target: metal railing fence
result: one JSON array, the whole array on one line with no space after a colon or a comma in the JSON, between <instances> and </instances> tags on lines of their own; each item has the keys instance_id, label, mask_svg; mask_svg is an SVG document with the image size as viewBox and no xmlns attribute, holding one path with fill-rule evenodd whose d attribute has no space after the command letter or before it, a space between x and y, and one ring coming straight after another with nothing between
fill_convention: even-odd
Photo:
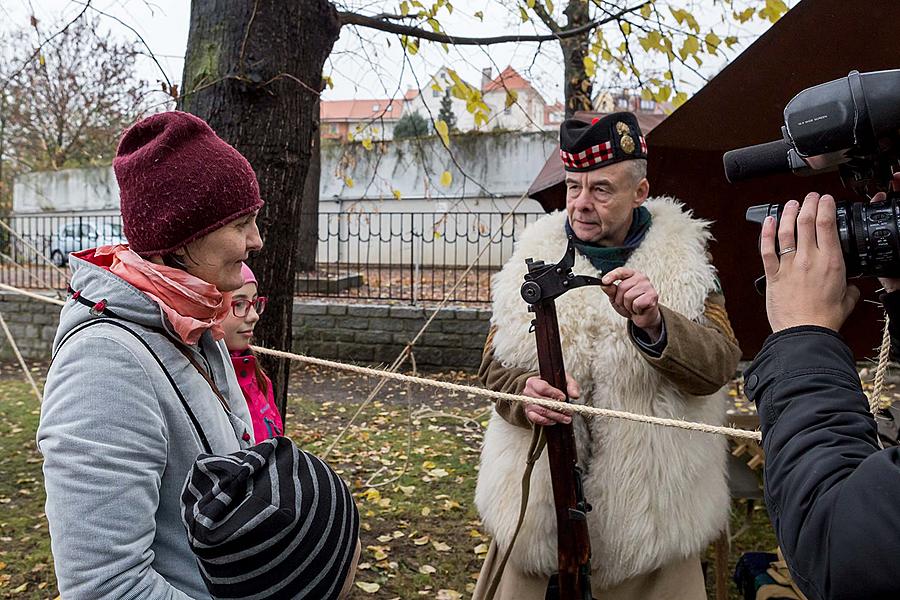
<instances>
[{"instance_id":1,"label":"metal railing fence","mask_svg":"<svg viewBox=\"0 0 900 600\"><path fill-rule=\"evenodd\" d=\"M352 212L320 214L315 269L297 273L295 291L300 296L353 298L412 303L442 300L471 263L475 265L462 282L453 298L454 302L488 302L490 298L490 275L498 270L511 255L514 243L526 225L541 217L540 213L517 213L504 222L505 215L497 212ZM16 234L0 229L0 282L23 288L65 288L65 278L42 259L40 254L65 270L68 254L86 248L125 242L119 215L71 214L15 215L3 220Z\"/></svg>"}]
</instances>

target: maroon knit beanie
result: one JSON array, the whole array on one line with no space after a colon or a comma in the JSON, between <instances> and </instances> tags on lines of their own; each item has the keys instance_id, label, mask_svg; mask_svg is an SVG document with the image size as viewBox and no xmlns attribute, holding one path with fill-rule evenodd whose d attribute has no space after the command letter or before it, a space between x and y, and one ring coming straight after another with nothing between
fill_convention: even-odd
<instances>
[{"instance_id":1,"label":"maroon knit beanie","mask_svg":"<svg viewBox=\"0 0 900 600\"><path fill-rule=\"evenodd\" d=\"M255 211L263 205L256 176L249 162L236 150L216 135L205 121L188 113L173 111L154 115L137 122L122 135L113 164L120 191L121 211L125 234L132 250L145 257L168 254L236 219Z\"/></svg>"}]
</instances>

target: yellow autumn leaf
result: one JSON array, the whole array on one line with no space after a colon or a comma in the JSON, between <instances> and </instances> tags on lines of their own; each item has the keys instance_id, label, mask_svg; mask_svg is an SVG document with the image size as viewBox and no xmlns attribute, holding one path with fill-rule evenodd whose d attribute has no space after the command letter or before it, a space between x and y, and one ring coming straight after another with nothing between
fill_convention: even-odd
<instances>
[{"instance_id":1,"label":"yellow autumn leaf","mask_svg":"<svg viewBox=\"0 0 900 600\"><path fill-rule=\"evenodd\" d=\"M711 32L705 36L705 42L707 46L707 51L712 54L715 54L719 45L721 44L721 39L715 33Z\"/></svg>"},{"instance_id":2,"label":"yellow autumn leaf","mask_svg":"<svg viewBox=\"0 0 900 600\"><path fill-rule=\"evenodd\" d=\"M670 86L666 85L664 86L660 86L658 91L655 95L656 100L661 103L667 102L671 95L672 89Z\"/></svg>"},{"instance_id":3,"label":"yellow autumn leaf","mask_svg":"<svg viewBox=\"0 0 900 600\"><path fill-rule=\"evenodd\" d=\"M729 48L738 43L739 40L737 36L729 36L724 39L726 44Z\"/></svg>"},{"instance_id":4,"label":"yellow autumn leaf","mask_svg":"<svg viewBox=\"0 0 900 600\"><path fill-rule=\"evenodd\" d=\"M418 571L423 574L428 575L435 573L437 571L436 568L430 565L426 564L419 567Z\"/></svg>"},{"instance_id":5,"label":"yellow autumn leaf","mask_svg":"<svg viewBox=\"0 0 900 600\"><path fill-rule=\"evenodd\" d=\"M436 541L431 543L436 551L441 552L447 552L453 548L444 542L440 542Z\"/></svg>"},{"instance_id":6,"label":"yellow autumn leaf","mask_svg":"<svg viewBox=\"0 0 900 600\"><path fill-rule=\"evenodd\" d=\"M11 593L16 594L25 592L28 586L28 582L25 582L19 586L14 589L11 590Z\"/></svg>"},{"instance_id":7,"label":"yellow autumn leaf","mask_svg":"<svg viewBox=\"0 0 900 600\"><path fill-rule=\"evenodd\" d=\"M405 0L400 3L400 14L403 16L407 16L409 13L409 6L408 2Z\"/></svg>"},{"instance_id":8,"label":"yellow autumn leaf","mask_svg":"<svg viewBox=\"0 0 900 600\"><path fill-rule=\"evenodd\" d=\"M529 9L533 9L535 6L535 0L526 0L526 3Z\"/></svg>"},{"instance_id":9,"label":"yellow autumn leaf","mask_svg":"<svg viewBox=\"0 0 900 600\"><path fill-rule=\"evenodd\" d=\"M328 88L333 89L334 86L332 78L329 76L325 75L324 74L323 79Z\"/></svg>"},{"instance_id":10,"label":"yellow autumn leaf","mask_svg":"<svg viewBox=\"0 0 900 600\"><path fill-rule=\"evenodd\" d=\"M529 17L524 7L521 6L519 7L521 22L524 23L529 21Z\"/></svg>"},{"instance_id":11,"label":"yellow autumn leaf","mask_svg":"<svg viewBox=\"0 0 900 600\"><path fill-rule=\"evenodd\" d=\"M363 139L362 142L362 146L367 150L371 150L373 146L372 139L367 137L368 138Z\"/></svg>"},{"instance_id":12,"label":"yellow autumn leaf","mask_svg":"<svg viewBox=\"0 0 900 600\"><path fill-rule=\"evenodd\" d=\"M679 107L687 101L688 97L687 92L677 92L672 102L675 108Z\"/></svg>"},{"instance_id":13,"label":"yellow autumn leaf","mask_svg":"<svg viewBox=\"0 0 900 600\"><path fill-rule=\"evenodd\" d=\"M452 182L452 174L448 171L444 171L440 178L440 184L445 187L449 187Z\"/></svg>"},{"instance_id":14,"label":"yellow autumn leaf","mask_svg":"<svg viewBox=\"0 0 900 600\"><path fill-rule=\"evenodd\" d=\"M649 3L645 4L641 7L640 12L641 16L645 19L649 18L651 14L651 7Z\"/></svg>"},{"instance_id":15,"label":"yellow autumn leaf","mask_svg":"<svg viewBox=\"0 0 900 600\"><path fill-rule=\"evenodd\" d=\"M436 465L433 461L427 460L422 463L422 468L426 470L435 469Z\"/></svg>"},{"instance_id":16,"label":"yellow autumn leaf","mask_svg":"<svg viewBox=\"0 0 900 600\"><path fill-rule=\"evenodd\" d=\"M756 10L752 7L740 12L733 12L733 17L741 24L745 23L751 19L756 12Z\"/></svg>"},{"instance_id":17,"label":"yellow autumn leaf","mask_svg":"<svg viewBox=\"0 0 900 600\"><path fill-rule=\"evenodd\" d=\"M436 600L461 600L462 594L456 590L446 589L439 589L436 596Z\"/></svg>"},{"instance_id":18,"label":"yellow autumn leaf","mask_svg":"<svg viewBox=\"0 0 900 600\"><path fill-rule=\"evenodd\" d=\"M629 35L631 31L631 24L626 21L622 21L620 25L620 27L624 35Z\"/></svg>"},{"instance_id":19,"label":"yellow autumn leaf","mask_svg":"<svg viewBox=\"0 0 900 600\"><path fill-rule=\"evenodd\" d=\"M593 78L596 72L596 64L594 60L589 56L585 56L583 59L583 64L585 71L586 77Z\"/></svg>"},{"instance_id":20,"label":"yellow autumn leaf","mask_svg":"<svg viewBox=\"0 0 900 600\"><path fill-rule=\"evenodd\" d=\"M399 200L402 198L402 194L400 190L396 189L393 189L392 192L394 199Z\"/></svg>"},{"instance_id":21,"label":"yellow autumn leaf","mask_svg":"<svg viewBox=\"0 0 900 600\"><path fill-rule=\"evenodd\" d=\"M679 54L683 60L687 60L688 56L696 55L700 48L700 44L697 38L693 36L690 36L685 39L684 43L679 51Z\"/></svg>"},{"instance_id":22,"label":"yellow autumn leaf","mask_svg":"<svg viewBox=\"0 0 900 600\"><path fill-rule=\"evenodd\" d=\"M421 515L426 517L430 515L430 511L431 512L429 507L423 507L421 510Z\"/></svg>"},{"instance_id":23,"label":"yellow autumn leaf","mask_svg":"<svg viewBox=\"0 0 900 600\"><path fill-rule=\"evenodd\" d=\"M434 126L436 131L440 137L443 143L448 148L450 144L449 137L449 129L447 124L444 120L440 119L436 121Z\"/></svg>"},{"instance_id":24,"label":"yellow autumn leaf","mask_svg":"<svg viewBox=\"0 0 900 600\"><path fill-rule=\"evenodd\" d=\"M415 486L398 486L398 488L403 494L407 495L411 495L413 494L415 490ZM397 192L397 190L394 191Z\"/></svg>"},{"instance_id":25,"label":"yellow autumn leaf","mask_svg":"<svg viewBox=\"0 0 900 600\"><path fill-rule=\"evenodd\" d=\"M483 17L484 19L483 12L481 11L476 11L474 14L475 17L479 19L479 21L483 22Z\"/></svg>"},{"instance_id":26,"label":"yellow autumn leaf","mask_svg":"<svg viewBox=\"0 0 900 600\"><path fill-rule=\"evenodd\" d=\"M428 535L418 538L414 539L413 542L416 546L420 546L425 545L429 542L430 539Z\"/></svg>"},{"instance_id":27,"label":"yellow autumn leaf","mask_svg":"<svg viewBox=\"0 0 900 600\"><path fill-rule=\"evenodd\" d=\"M483 543L481 544L480 544L474 548L474 553L477 555L485 554L487 553L489 548L487 544Z\"/></svg>"},{"instance_id":28,"label":"yellow autumn leaf","mask_svg":"<svg viewBox=\"0 0 900 600\"><path fill-rule=\"evenodd\" d=\"M506 91L505 104L505 108L509 108L518 101L518 93L514 90L507 89Z\"/></svg>"},{"instance_id":29,"label":"yellow autumn leaf","mask_svg":"<svg viewBox=\"0 0 900 600\"><path fill-rule=\"evenodd\" d=\"M554 11L554 5L552 0L546 0L545 2L547 10L548 13L552 15Z\"/></svg>"},{"instance_id":30,"label":"yellow autumn leaf","mask_svg":"<svg viewBox=\"0 0 900 600\"><path fill-rule=\"evenodd\" d=\"M384 543L391 541L393 538L391 535L387 534L383 534L383 535L376 537L377 541Z\"/></svg>"},{"instance_id":31,"label":"yellow autumn leaf","mask_svg":"<svg viewBox=\"0 0 900 600\"><path fill-rule=\"evenodd\" d=\"M356 586L365 592L371 594L376 593L380 588L380 584L373 582L367 582L357 581L355 584Z\"/></svg>"},{"instance_id":32,"label":"yellow autumn leaf","mask_svg":"<svg viewBox=\"0 0 900 600\"><path fill-rule=\"evenodd\" d=\"M352 178L348 176L344 177L344 181L345 185L349 188L351 188L354 186L354 182Z\"/></svg>"}]
</instances>

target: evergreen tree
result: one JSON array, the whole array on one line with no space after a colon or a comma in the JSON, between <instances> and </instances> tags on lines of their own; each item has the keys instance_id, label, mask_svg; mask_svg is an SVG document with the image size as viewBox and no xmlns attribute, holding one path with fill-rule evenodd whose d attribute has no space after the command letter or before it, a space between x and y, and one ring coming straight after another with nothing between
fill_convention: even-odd
<instances>
[{"instance_id":1,"label":"evergreen tree","mask_svg":"<svg viewBox=\"0 0 900 600\"><path fill-rule=\"evenodd\" d=\"M457 131L456 124L456 116L452 109L452 101L449 89L447 89L442 99L438 115L438 119L443 120L447 125L450 132Z\"/></svg>"},{"instance_id":2,"label":"evergreen tree","mask_svg":"<svg viewBox=\"0 0 900 600\"><path fill-rule=\"evenodd\" d=\"M429 126L427 120L417 111L405 114L398 120L394 130L394 139L400 139L424 136L428 135Z\"/></svg>"}]
</instances>

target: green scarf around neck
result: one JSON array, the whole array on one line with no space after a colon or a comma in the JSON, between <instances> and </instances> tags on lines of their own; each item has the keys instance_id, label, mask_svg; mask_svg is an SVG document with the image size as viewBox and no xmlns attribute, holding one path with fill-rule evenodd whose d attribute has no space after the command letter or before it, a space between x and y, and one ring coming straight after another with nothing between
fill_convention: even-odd
<instances>
[{"instance_id":1,"label":"green scarf around neck","mask_svg":"<svg viewBox=\"0 0 900 600\"><path fill-rule=\"evenodd\" d=\"M624 266L635 249L640 245L651 225L651 214L643 205L633 210L631 225L626 235L623 245L619 247L605 247L594 243L582 241L576 236L567 218L565 225L566 234L572 236L577 250L582 254L602 273L606 273L616 268Z\"/></svg>"}]
</instances>

